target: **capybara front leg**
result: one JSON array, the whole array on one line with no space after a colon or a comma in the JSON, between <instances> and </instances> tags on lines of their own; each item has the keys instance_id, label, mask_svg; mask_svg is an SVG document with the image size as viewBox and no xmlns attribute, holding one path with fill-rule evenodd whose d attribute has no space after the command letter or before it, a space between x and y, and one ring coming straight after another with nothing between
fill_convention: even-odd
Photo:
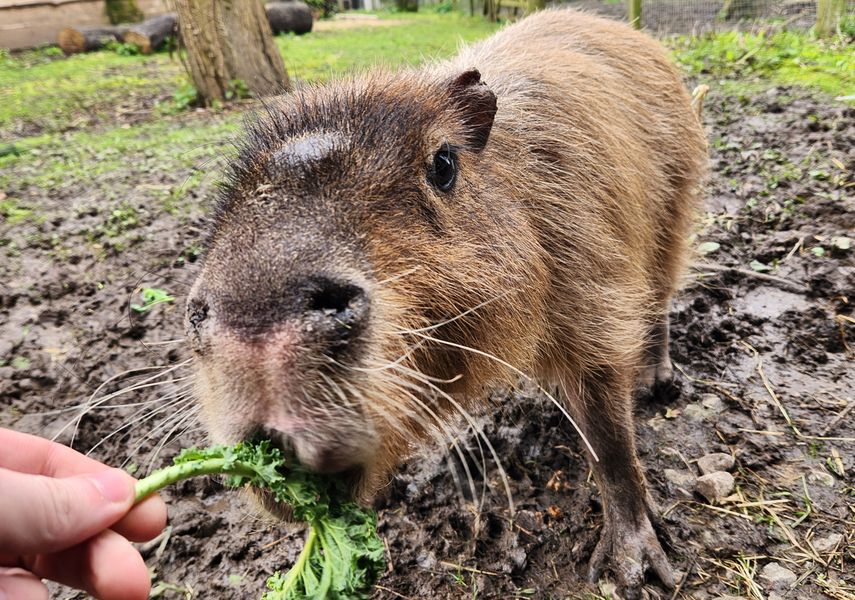
<instances>
[{"instance_id":1,"label":"capybara front leg","mask_svg":"<svg viewBox=\"0 0 855 600\"><path fill-rule=\"evenodd\" d=\"M673 572L653 526L658 519L655 507L648 495L642 470L636 455L633 439L633 426L631 406L631 385L601 379L581 386L565 380L562 385L566 403L597 455L597 460L591 459L592 469L601 494L604 512L604 523L599 542L591 558L588 574L589 581L596 582L607 567L617 578L624 599L639 597L646 570L652 570L667 587L672 588L674 584ZM581 394L573 395L572 390L582 390Z\"/></svg>"}]
</instances>

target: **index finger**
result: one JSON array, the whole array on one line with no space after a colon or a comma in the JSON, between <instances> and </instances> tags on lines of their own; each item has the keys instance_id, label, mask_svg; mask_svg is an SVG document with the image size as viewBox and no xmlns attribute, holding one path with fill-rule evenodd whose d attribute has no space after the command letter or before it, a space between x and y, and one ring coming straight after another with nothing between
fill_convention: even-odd
<instances>
[{"instance_id":1,"label":"index finger","mask_svg":"<svg viewBox=\"0 0 855 600\"><path fill-rule=\"evenodd\" d=\"M91 473L106 468L103 464L61 444L36 436L0 428L0 467L19 472L54 477L63 477Z\"/></svg>"}]
</instances>

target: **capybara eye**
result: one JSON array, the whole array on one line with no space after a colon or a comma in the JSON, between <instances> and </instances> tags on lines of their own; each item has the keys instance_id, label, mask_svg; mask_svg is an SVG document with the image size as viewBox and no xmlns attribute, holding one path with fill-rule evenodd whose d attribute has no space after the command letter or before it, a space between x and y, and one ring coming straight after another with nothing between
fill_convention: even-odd
<instances>
[{"instance_id":1,"label":"capybara eye","mask_svg":"<svg viewBox=\"0 0 855 600\"><path fill-rule=\"evenodd\" d=\"M446 145L434 154L433 166L429 176L430 183L439 190L443 192L447 192L451 190L456 180L457 174L457 156L454 150Z\"/></svg>"}]
</instances>

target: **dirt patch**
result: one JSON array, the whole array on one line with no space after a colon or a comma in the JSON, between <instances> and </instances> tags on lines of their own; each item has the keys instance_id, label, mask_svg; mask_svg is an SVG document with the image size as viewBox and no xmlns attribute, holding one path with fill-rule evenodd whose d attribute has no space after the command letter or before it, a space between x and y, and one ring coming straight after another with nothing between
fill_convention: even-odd
<instances>
[{"instance_id":1,"label":"dirt patch","mask_svg":"<svg viewBox=\"0 0 855 600\"><path fill-rule=\"evenodd\" d=\"M684 575L677 598L713 598L723 594L791 598L848 598L855 587L855 476L855 397L853 294L855 287L855 251L840 240L855 231L855 204L849 179L855 165L855 110L791 90L772 90L758 97L710 97L705 117L711 143L712 173L696 243L713 242L674 304L672 349L682 393L667 402L638 405L638 444L653 495L662 509L671 539L669 557ZM132 466L140 473L162 464L181 446L203 443L185 369L181 322L183 294L193 279L207 199L214 194L211 177L192 188L186 209L172 214L153 202L153 189L181 184L191 172L187 167L135 171L137 156L127 156L127 167L86 189L12 186L3 193L25 200L35 213L27 221L0 224L2 289L0 293L0 425L51 436L70 423L60 438L110 464ZM471 450L462 454L475 478L475 497L464 484L462 459L446 447L430 446L406 463L378 500L380 531L389 548L389 571L380 582L376 598L566 598L594 592L581 578L602 524L601 505L577 438L559 412L538 394L523 392L493 397L492 412L478 421L503 463L505 478L474 435L461 426L456 443ZM172 528L162 542L143 548L163 598L252 598L260 595L266 575L292 564L304 529L269 523L256 517L239 493L225 492L216 482L194 480L167 491ZM736 490L721 506L711 506L692 490L698 458L714 451L735 456ZM169 290L177 299L140 314L128 308L140 286ZM774 588L758 574L772 560L798 575L796 588ZM84 415L74 407L92 397L104 403ZM652 581L647 588L652 597L672 597ZM517 515L511 520L503 478L509 488ZM57 589L57 598L75 597L75 593ZM133 219L116 214L132 206Z\"/></svg>"}]
</instances>

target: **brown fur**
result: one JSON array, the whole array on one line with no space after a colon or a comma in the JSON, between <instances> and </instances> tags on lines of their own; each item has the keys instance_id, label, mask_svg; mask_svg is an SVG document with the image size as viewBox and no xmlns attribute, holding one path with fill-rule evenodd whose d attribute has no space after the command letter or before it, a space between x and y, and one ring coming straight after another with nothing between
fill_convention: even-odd
<instances>
[{"instance_id":1,"label":"brown fur","mask_svg":"<svg viewBox=\"0 0 855 600\"><path fill-rule=\"evenodd\" d=\"M215 217L204 266L188 305L188 331L197 355L199 393L208 425L217 441L232 442L271 429L305 461L335 472L355 467L361 474L359 492L369 498L418 440L442 428L439 421L483 403L489 387L517 382L520 371L561 388L564 401L600 458L593 468L605 502L605 529L591 565L594 578L608 556L628 595L636 591L648 564L669 584L670 570L650 524L655 516L633 446L632 393L637 381L648 386L671 375L667 352L667 307L684 265L686 238L705 159L704 139L679 76L657 42L623 25L573 11L549 9L524 20L445 62L402 74L374 73L268 101L267 115L253 125ZM358 334L332 357L316 328L329 326L294 307L302 283L318 275L358 286L369 300ZM459 178L450 194L432 188L425 175L434 154L445 142L459 147Z\"/></svg>"}]
</instances>

